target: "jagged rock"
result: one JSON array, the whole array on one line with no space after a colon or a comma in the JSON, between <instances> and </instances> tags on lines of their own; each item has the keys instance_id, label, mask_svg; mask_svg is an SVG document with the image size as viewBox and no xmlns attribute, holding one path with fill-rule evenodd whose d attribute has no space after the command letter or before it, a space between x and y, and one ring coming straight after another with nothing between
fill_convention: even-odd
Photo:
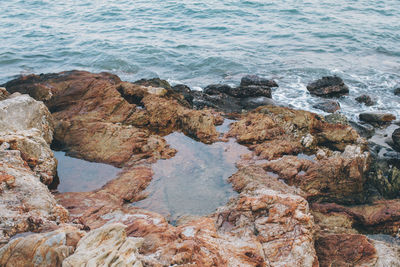
<instances>
[{"instance_id":1,"label":"jagged rock","mask_svg":"<svg viewBox=\"0 0 400 267\"><path fill-rule=\"evenodd\" d=\"M243 77L242 77L240 85L242 87L252 85L260 86L273 87L278 87L278 85L274 80L270 80L263 78L260 77L256 75L247 75Z\"/></svg>"},{"instance_id":2,"label":"jagged rock","mask_svg":"<svg viewBox=\"0 0 400 267\"><path fill-rule=\"evenodd\" d=\"M203 89L203 92L208 95L213 95L224 94L231 95L230 92L232 91L232 87L228 85L224 84L212 84L207 86Z\"/></svg>"},{"instance_id":3,"label":"jagged rock","mask_svg":"<svg viewBox=\"0 0 400 267\"><path fill-rule=\"evenodd\" d=\"M159 87L167 89L171 89L171 85L168 82L168 81L160 79L161 78L154 78L150 79L141 79L137 81L133 82L136 84L148 87L150 86L153 87Z\"/></svg>"},{"instance_id":4,"label":"jagged rock","mask_svg":"<svg viewBox=\"0 0 400 267\"><path fill-rule=\"evenodd\" d=\"M343 95L345 95L349 93L349 88L346 86L341 78L336 76L327 76L313 82L307 85L307 88L310 93L314 95L325 97L337 97Z\"/></svg>"},{"instance_id":5,"label":"jagged rock","mask_svg":"<svg viewBox=\"0 0 400 267\"><path fill-rule=\"evenodd\" d=\"M364 103L367 106L371 106L375 105L375 103L371 98L369 95L365 95L365 94L355 98L356 101L360 103Z\"/></svg>"},{"instance_id":6,"label":"jagged rock","mask_svg":"<svg viewBox=\"0 0 400 267\"><path fill-rule=\"evenodd\" d=\"M68 220L68 213L64 208L57 204L54 198L50 193L46 186L40 182L38 178L33 171L29 168L21 157L21 153L15 150L0 151L0 175L5 181L5 185L2 183L0 202L0 242L6 242L12 236L21 232L32 231L36 231L44 225L65 222Z\"/></svg>"},{"instance_id":7,"label":"jagged rock","mask_svg":"<svg viewBox=\"0 0 400 267\"><path fill-rule=\"evenodd\" d=\"M16 238L12 240L6 245L0 248L0 266L8 267L17 266L35 266L40 267L44 266L49 267L61 267L64 259L73 253L79 240L84 234L83 232L70 226L66 226L51 232L36 234L29 234L26 236Z\"/></svg>"},{"instance_id":8,"label":"jagged rock","mask_svg":"<svg viewBox=\"0 0 400 267\"><path fill-rule=\"evenodd\" d=\"M142 246L143 240L139 238L127 237L125 230L126 226L116 223L109 224L90 232L80 239L76 248L75 253L65 259L62 264L63 267L88 266L133 266L138 267L143 265L138 258L138 249Z\"/></svg>"},{"instance_id":9,"label":"jagged rock","mask_svg":"<svg viewBox=\"0 0 400 267\"><path fill-rule=\"evenodd\" d=\"M373 160L369 174L369 178L370 182L374 184L379 193L386 198L396 198L400 197L400 162L397 158L391 159L385 159L377 158Z\"/></svg>"},{"instance_id":10,"label":"jagged rock","mask_svg":"<svg viewBox=\"0 0 400 267\"><path fill-rule=\"evenodd\" d=\"M148 158L155 155L150 148L156 147L156 157L161 154L167 157L171 155L170 150L161 137L153 134L167 134L173 131L181 131L205 142L214 142L218 136L214 124L214 115L206 111L197 111L189 109L181 105L176 98L168 96L171 89L156 87L147 87L135 84L121 82L117 76L107 73L94 74L82 71L72 71L55 74L25 76L4 84L9 91L26 92L39 99L44 100L55 119L55 144L58 148L66 150L69 154L89 160L113 164L119 167L133 156L139 159ZM147 84L168 87L163 81L151 80L143 83Z\"/></svg>"},{"instance_id":11,"label":"jagged rock","mask_svg":"<svg viewBox=\"0 0 400 267\"><path fill-rule=\"evenodd\" d=\"M325 203L321 204L317 203L312 203L312 210L325 214L342 214L352 221L353 227L360 230L360 231L375 234L382 233L399 237L400 235L400 203L399 198L395 200L382 200L376 201L370 204L357 205L353 206L344 206L333 203Z\"/></svg>"},{"instance_id":12,"label":"jagged rock","mask_svg":"<svg viewBox=\"0 0 400 267\"><path fill-rule=\"evenodd\" d=\"M187 86L183 84L178 84L174 86L173 85L172 90L178 93L183 95L184 99L191 105L193 105L193 101L194 97L192 92L190 88Z\"/></svg>"},{"instance_id":13,"label":"jagged rock","mask_svg":"<svg viewBox=\"0 0 400 267\"><path fill-rule=\"evenodd\" d=\"M325 100L325 101L317 103L318 104L313 105L313 108L319 109L328 113L333 113L340 109L340 105L338 101L332 100Z\"/></svg>"},{"instance_id":14,"label":"jagged rock","mask_svg":"<svg viewBox=\"0 0 400 267\"><path fill-rule=\"evenodd\" d=\"M396 119L397 118L393 115L389 113L381 113L369 112L365 112L367 113L363 113L359 114L359 119L362 121L367 122L371 124L379 126L380 125L387 124Z\"/></svg>"}]
</instances>

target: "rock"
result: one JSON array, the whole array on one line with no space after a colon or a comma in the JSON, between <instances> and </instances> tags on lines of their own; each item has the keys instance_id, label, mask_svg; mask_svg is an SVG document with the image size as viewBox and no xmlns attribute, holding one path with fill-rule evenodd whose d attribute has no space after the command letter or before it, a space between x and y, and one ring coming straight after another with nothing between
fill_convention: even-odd
<instances>
[{"instance_id":1,"label":"rock","mask_svg":"<svg viewBox=\"0 0 400 267\"><path fill-rule=\"evenodd\" d=\"M155 87L159 87L167 89L171 89L171 85L168 82L168 81L160 79L161 78L154 78L150 79L141 79L137 81L134 82L134 84L143 85L141 86L150 87L148 86Z\"/></svg>"},{"instance_id":2,"label":"rock","mask_svg":"<svg viewBox=\"0 0 400 267\"><path fill-rule=\"evenodd\" d=\"M329 235L320 236L316 241L316 249L319 261L321 267L338 266L375 266L378 257L377 252L373 244L364 235L352 234L331 234Z\"/></svg>"},{"instance_id":3,"label":"rock","mask_svg":"<svg viewBox=\"0 0 400 267\"><path fill-rule=\"evenodd\" d=\"M307 85L307 88L310 93L314 95L325 97L337 97L348 94L350 89L346 86L341 78L336 76L327 76L313 82Z\"/></svg>"},{"instance_id":4,"label":"rock","mask_svg":"<svg viewBox=\"0 0 400 267\"><path fill-rule=\"evenodd\" d=\"M183 95L185 100L190 104L193 105L193 101L194 97L190 88L187 86L183 84L178 84L174 86L173 85L172 90L178 93Z\"/></svg>"},{"instance_id":5,"label":"rock","mask_svg":"<svg viewBox=\"0 0 400 267\"><path fill-rule=\"evenodd\" d=\"M274 80L270 80L263 78L258 77L260 76L254 75L245 75L247 76L242 77L240 85L242 87L252 85L260 86L273 87L278 87L278 85Z\"/></svg>"},{"instance_id":6,"label":"rock","mask_svg":"<svg viewBox=\"0 0 400 267\"><path fill-rule=\"evenodd\" d=\"M21 157L21 153L16 150L7 150L5 151L0 151L0 176L3 181L1 184L0 203L0 243L7 242L9 238L18 233L29 231L37 231L45 225L55 225L58 223L66 222L68 219L68 212L56 202L45 185L41 183L39 179L36 175L27 165Z\"/></svg>"},{"instance_id":7,"label":"rock","mask_svg":"<svg viewBox=\"0 0 400 267\"><path fill-rule=\"evenodd\" d=\"M7 133L14 133L20 131L28 130L34 128L40 130L40 135L47 143L51 143L53 136L53 123L51 115L43 103L36 101L27 95L20 95L16 94L11 96L7 99L0 102L0 135Z\"/></svg>"},{"instance_id":8,"label":"rock","mask_svg":"<svg viewBox=\"0 0 400 267\"><path fill-rule=\"evenodd\" d=\"M371 168L369 174L369 180L375 187L383 197L391 199L392 198L396 198L400 197L400 162L397 158L391 159L374 158L371 164Z\"/></svg>"},{"instance_id":9,"label":"rock","mask_svg":"<svg viewBox=\"0 0 400 267\"><path fill-rule=\"evenodd\" d=\"M245 109L249 110L254 109L260 106L271 105L276 105L276 103L270 98L260 96L258 97L249 97L241 99L240 103L244 109Z\"/></svg>"},{"instance_id":10,"label":"rock","mask_svg":"<svg viewBox=\"0 0 400 267\"><path fill-rule=\"evenodd\" d=\"M378 126L386 124L388 124L392 121L396 119L397 118L393 115L389 113L368 112L367 112L365 113L363 113L359 114L359 119L362 121Z\"/></svg>"},{"instance_id":11,"label":"rock","mask_svg":"<svg viewBox=\"0 0 400 267\"><path fill-rule=\"evenodd\" d=\"M127 237L125 230L126 226L116 223L112 224L109 224L90 232L80 239L78 243L74 254L65 259L62 264L63 267L86 266L133 266L138 267L143 265L138 258L138 249L142 246L143 240L139 238Z\"/></svg>"},{"instance_id":12,"label":"rock","mask_svg":"<svg viewBox=\"0 0 400 267\"><path fill-rule=\"evenodd\" d=\"M313 104L313 108L319 109L328 113L333 113L338 110L340 110L340 105L338 101L332 100L325 100L327 101L320 102L314 105Z\"/></svg>"},{"instance_id":13,"label":"rock","mask_svg":"<svg viewBox=\"0 0 400 267\"><path fill-rule=\"evenodd\" d=\"M70 226L66 226L51 232L38 234L31 234L13 239L6 245L0 248L0 266L8 267L9 266L45 266L52 267L54 266L61 267L64 259L73 253L79 240L84 234L82 231Z\"/></svg>"},{"instance_id":14,"label":"rock","mask_svg":"<svg viewBox=\"0 0 400 267\"><path fill-rule=\"evenodd\" d=\"M369 95L365 95L365 94L355 98L356 101L360 103L364 103L367 106L371 106L375 105L375 103L371 98Z\"/></svg>"},{"instance_id":15,"label":"rock","mask_svg":"<svg viewBox=\"0 0 400 267\"><path fill-rule=\"evenodd\" d=\"M397 130L396 128L392 134L392 139L395 146L400 152L400 128L397 128Z\"/></svg>"},{"instance_id":16,"label":"rock","mask_svg":"<svg viewBox=\"0 0 400 267\"><path fill-rule=\"evenodd\" d=\"M375 132L375 128L371 125L366 123L359 123L352 121L348 123L357 131L360 136L364 138L369 139L373 136Z\"/></svg>"},{"instance_id":17,"label":"rock","mask_svg":"<svg viewBox=\"0 0 400 267\"><path fill-rule=\"evenodd\" d=\"M0 87L0 101L3 100L5 100L9 95L8 90L7 92L6 88L2 87Z\"/></svg>"},{"instance_id":18,"label":"rock","mask_svg":"<svg viewBox=\"0 0 400 267\"><path fill-rule=\"evenodd\" d=\"M346 216L351 220L354 228L362 232L366 232L372 234L386 234L398 237L400 236L400 202L398 198L394 200L379 200L369 204L356 205L352 206L345 206L332 203L312 203L312 210L325 214L333 214L336 216L339 214Z\"/></svg>"},{"instance_id":19,"label":"rock","mask_svg":"<svg viewBox=\"0 0 400 267\"><path fill-rule=\"evenodd\" d=\"M400 95L400 87L396 88L395 88L393 92L394 92L395 95Z\"/></svg>"},{"instance_id":20,"label":"rock","mask_svg":"<svg viewBox=\"0 0 400 267\"><path fill-rule=\"evenodd\" d=\"M209 107L214 109L221 110L227 113L241 113L242 111L242 107L240 103L240 99L231 96L226 94L212 95L202 94L204 93L198 92L194 92L194 96L193 105L196 109L203 109Z\"/></svg>"},{"instance_id":21,"label":"rock","mask_svg":"<svg viewBox=\"0 0 400 267\"><path fill-rule=\"evenodd\" d=\"M349 125L349 122L347 118L344 114L336 113L335 114L331 114L324 116L324 117L326 121L327 122L332 124L336 124Z\"/></svg>"},{"instance_id":22,"label":"rock","mask_svg":"<svg viewBox=\"0 0 400 267\"><path fill-rule=\"evenodd\" d=\"M247 86L241 86L237 88L232 89L228 94L235 97L239 98L250 97L262 97L271 98L271 88L266 86L254 85L249 85Z\"/></svg>"},{"instance_id":23,"label":"rock","mask_svg":"<svg viewBox=\"0 0 400 267\"><path fill-rule=\"evenodd\" d=\"M212 84L207 86L203 89L203 91L204 93L210 95L226 94L231 95L230 93L232 90L231 86L223 84Z\"/></svg>"}]
</instances>

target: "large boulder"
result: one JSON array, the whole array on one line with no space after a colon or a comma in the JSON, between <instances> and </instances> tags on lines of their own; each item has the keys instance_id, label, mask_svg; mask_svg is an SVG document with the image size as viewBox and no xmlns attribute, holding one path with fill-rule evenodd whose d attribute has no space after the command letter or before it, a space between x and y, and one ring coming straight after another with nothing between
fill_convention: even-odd
<instances>
[{"instance_id":1,"label":"large boulder","mask_svg":"<svg viewBox=\"0 0 400 267\"><path fill-rule=\"evenodd\" d=\"M348 94L350 89L346 86L341 78L336 76L326 76L307 85L307 88L309 92L313 95L324 97L337 97Z\"/></svg>"}]
</instances>

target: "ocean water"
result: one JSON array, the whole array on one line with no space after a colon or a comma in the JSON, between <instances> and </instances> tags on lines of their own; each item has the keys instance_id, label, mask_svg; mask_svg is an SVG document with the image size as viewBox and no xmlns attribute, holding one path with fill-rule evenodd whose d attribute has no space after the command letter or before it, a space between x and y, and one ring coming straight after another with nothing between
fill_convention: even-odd
<instances>
[{"instance_id":1,"label":"ocean water","mask_svg":"<svg viewBox=\"0 0 400 267\"><path fill-rule=\"evenodd\" d=\"M398 107L400 97L393 96L392 91L400 81L400 0L369 1L365 0L346 1L342 0L268 1L211 0L205 1L190 0L180 1L74 0L57 1L43 0L0 0L0 84L20 74L55 72L73 69L81 69L95 72L108 71L117 74L123 79L133 81L141 78L160 77L174 83L184 83L195 89L214 83L238 84L244 74L255 74L276 79L280 87L273 90L273 98L299 108L313 110L311 106L318 99L309 95L306 89L306 83L322 76L335 74L341 76L350 87L350 95L339 100L346 115L356 119L358 112L370 110L391 112L400 115ZM377 100L377 106L369 107L357 103L353 98L365 92Z\"/></svg>"}]
</instances>

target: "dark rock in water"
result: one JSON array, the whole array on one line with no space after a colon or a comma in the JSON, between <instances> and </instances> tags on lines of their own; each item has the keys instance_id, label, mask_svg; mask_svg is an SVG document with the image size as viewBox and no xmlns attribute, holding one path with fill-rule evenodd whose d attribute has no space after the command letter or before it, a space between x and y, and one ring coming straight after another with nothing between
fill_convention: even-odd
<instances>
[{"instance_id":1,"label":"dark rock in water","mask_svg":"<svg viewBox=\"0 0 400 267\"><path fill-rule=\"evenodd\" d=\"M270 80L263 78L260 77L256 75L245 75L241 80L240 86L242 87L243 86L254 85L272 87L278 87L278 85L274 80Z\"/></svg>"},{"instance_id":2,"label":"dark rock in water","mask_svg":"<svg viewBox=\"0 0 400 267\"><path fill-rule=\"evenodd\" d=\"M229 85L221 84L211 84L213 85L209 85L203 89L203 91L205 94L212 95L225 94L229 94L229 96L232 89Z\"/></svg>"},{"instance_id":3,"label":"dark rock in water","mask_svg":"<svg viewBox=\"0 0 400 267\"><path fill-rule=\"evenodd\" d=\"M327 100L320 102L314 105L313 104L313 108L319 109L324 111L328 113L333 113L338 110L340 110L340 105L338 101L332 100Z\"/></svg>"},{"instance_id":4,"label":"dark rock in water","mask_svg":"<svg viewBox=\"0 0 400 267\"><path fill-rule=\"evenodd\" d=\"M394 94L400 96L400 85L395 87L397 88L395 89L394 90Z\"/></svg>"},{"instance_id":5,"label":"dark rock in water","mask_svg":"<svg viewBox=\"0 0 400 267\"><path fill-rule=\"evenodd\" d=\"M171 89L171 85L165 80L163 80L159 78L153 78L151 79L141 79L137 81L133 82L136 84L145 86L160 87L167 89Z\"/></svg>"},{"instance_id":6,"label":"dark rock in water","mask_svg":"<svg viewBox=\"0 0 400 267\"><path fill-rule=\"evenodd\" d=\"M260 106L270 105L274 105L275 107L276 103L270 98L264 97L265 96L262 96L258 97L250 97L241 99L240 103L244 109L254 109Z\"/></svg>"},{"instance_id":7,"label":"dark rock in water","mask_svg":"<svg viewBox=\"0 0 400 267\"><path fill-rule=\"evenodd\" d=\"M373 136L375 132L375 128L372 125L368 124L362 124L355 122L351 121L350 124L359 134L360 136L368 139L372 137Z\"/></svg>"},{"instance_id":8,"label":"dark rock in water","mask_svg":"<svg viewBox=\"0 0 400 267\"><path fill-rule=\"evenodd\" d=\"M371 165L369 176L369 180L372 182L383 197L391 199L400 197L400 159L395 157L390 159L382 158L375 158Z\"/></svg>"},{"instance_id":9,"label":"dark rock in water","mask_svg":"<svg viewBox=\"0 0 400 267\"><path fill-rule=\"evenodd\" d=\"M389 113L381 113L369 112L365 112L367 113L363 113L359 114L359 119L362 121L367 122L375 126L379 126L382 125L387 124L396 119L397 118L393 115Z\"/></svg>"},{"instance_id":10,"label":"dark rock in water","mask_svg":"<svg viewBox=\"0 0 400 267\"><path fill-rule=\"evenodd\" d=\"M350 89L346 86L341 78L336 76L327 76L313 82L307 85L307 89L311 94L323 97L337 97L348 94Z\"/></svg>"},{"instance_id":11,"label":"dark rock in water","mask_svg":"<svg viewBox=\"0 0 400 267\"><path fill-rule=\"evenodd\" d=\"M329 123L336 124L349 125L349 122L346 116L342 114L338 113L334 114L331 114L327 115L324 117L325 121Z\"/></svg>"},{"instance_id":12,"label":"dark rock in water","mask_svg":"<svg viewBox=\"0 0 400 267\"><path fill-rule=\"evenodd\" d=\"M366 106L370 106L375 105L375 103L371 98L369 95L365 95L365 94L360 96L354 99L356 100L356 101L360 103L364 103Z\"/></svg>"},{"instance_id":13,"label":"dark rock in water","mask_svg":"<svg viewBox=\"0 0 400 267\"><path fill-rule=\"evenodd\" d=\"M198 92L193 92L194 99L193 100L193 106L197 109L202 109L206 107L209 107L224 111L224 112L231 113L239 113L242 111L242 107L240 103L240 99L232 97L232 96L225 94L208 95L197 91Z\"/></svg>"},{"instance_id":14,"label":"dark rock in water","mask_svg":"<svg viewBox=\"0 0 400 267\"><path fill-rule=\"evenodd\" d=\"M396 150L400 151L400 128L397 128L392 134L392 138L394 145L395 146Z\"/></svg>"},{"instance_id":15,"label":"dark rock in water","mask_svg":"<svg viewBox=\"0 0 400 267\"><path fill-rule=\"evenodd\" d=\"M250 85L248 86L241 86L237 88L233 89L228 93L232 96L240 98L245 97L259 97L263 96L264 97L270 98L272 97L271 92L271 88L266 86Z\"/></svg>"},{"instance_id":16,"label":"dark rock in water","mask_svg":"<svg viewBox=\"0 0 400 267\"><path fill-rule=\"evenodd\" d=\"M190 88L187 86L183 84L178 84L174 86L173 85L172 90L183 95L184 97L184 98L188 103L193 104L193 101L194 97L192 92Z\"/></svg>"}]
</instances>

